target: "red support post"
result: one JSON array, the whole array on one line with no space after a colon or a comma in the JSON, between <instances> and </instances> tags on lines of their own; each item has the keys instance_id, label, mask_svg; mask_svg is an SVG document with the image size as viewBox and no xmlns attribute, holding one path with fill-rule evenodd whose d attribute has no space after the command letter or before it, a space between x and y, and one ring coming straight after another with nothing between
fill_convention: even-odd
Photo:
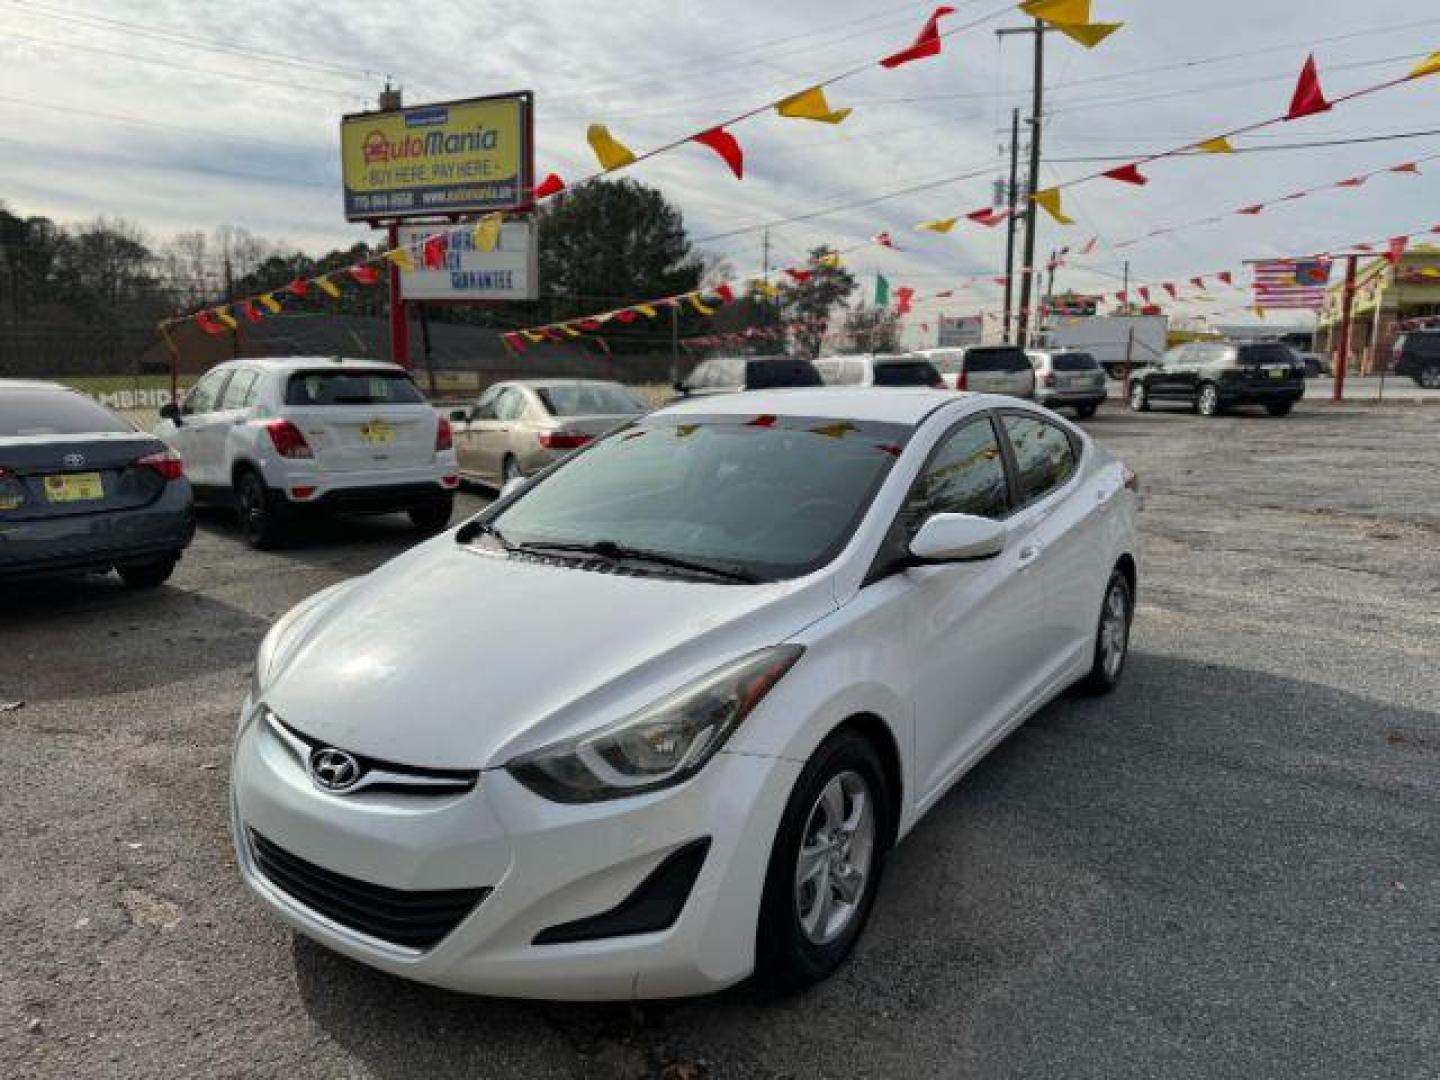
<instances>
[{"instance_id":1,"label":"red support post","mask_svg":"<svg viewBox=\"0 0 1440 1080\"><path fill-rule=\"evenodd\" d=\"M1346 275L1342 295L1342 308L1339 332L1339 341L1335 364L1335 374L1331 401L1338 402L1342 400L1349 359L1352 322L1352 313L1357 271L1358 256L1350 253L1347 257Z\"/></svg>"},{"instance_id":2,"label":"red support post","mask_svg":"<svg viewBox=\"0 0 1440 1080\"><path fill-rule=\"evenodd\" d=\"M399 267L391 260L388 264L388 276L390 295L389 323L390 327L390 353L392 362L409 369L411 365L406 307L401 288L401 272ZM394 250L399 244L398 224L393 223L388 226L387 234L389 249Z\"/></svg>"}]
</instances>

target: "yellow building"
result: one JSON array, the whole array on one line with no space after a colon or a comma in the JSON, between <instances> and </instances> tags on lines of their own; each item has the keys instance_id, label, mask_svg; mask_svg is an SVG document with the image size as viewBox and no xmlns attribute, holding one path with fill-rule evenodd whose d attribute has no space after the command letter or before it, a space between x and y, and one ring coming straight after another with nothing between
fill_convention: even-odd
<instances>
[{"instance_id":1,"label":"yellow building","mask_svg":"<svg viewBox=\"0 0 1440 1080\"><path fill-rule=\"evenodd\" d=\"M1360 265L1357 273L1349 353L1351 370L1366 373L1389 371L1394 340L1403 331L1427 324L1440 325L1440 249L1432 245L1420 245L1408 250L1395 267L1382 257ZM1336 260L1324 307L1318 317L1315 350L1334 360L1338 352L1344 285L1344 260Z\"/></svg>"}]
</instances>

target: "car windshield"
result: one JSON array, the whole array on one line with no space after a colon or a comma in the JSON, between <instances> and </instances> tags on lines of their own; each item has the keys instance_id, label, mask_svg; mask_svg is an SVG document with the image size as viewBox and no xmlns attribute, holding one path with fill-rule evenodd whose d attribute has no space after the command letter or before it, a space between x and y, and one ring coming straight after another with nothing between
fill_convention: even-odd
<instances>
[{"instance_id":1,"label":"car windshield","mask_svg":"<svg viewBox=\"0 0 1440 1080\"><path fill-rule=\"evenodd\" d=\"M536 390L549 413L554 416L569 417L607 415L634 415L645 411L645 406L626 388L618 384L594 383L575 383L541 387Z\"/></svg>"},{"instance_id":2,"label":"car windshield","mask_svg":"<svg viewBox=\"0 0 1440 1080\"><path fill-rule=\"evenodd\" d=\"M1052 359L1052 366L1055 371L1070 372L1093 371L1099 369L1099 364L1090 354L1081 352L1055 354Z\"/></svg>"},{"instance_id":3,"label":"car windshield","mask_svg":"<svg viewBox=\"0 0 1440 1080\"><path fill-rule=\"evenodd\" d=\"M291 376L287 385L286 404L293 406L324 406L422 403L425 399L408 375L398 371L336 371L302 371Z\"/></svg>"},{"instance_id":4,"label":"car windshield","mask_svg":"<svg viewBox=\"0 0 1440 1080\"><path fill-rule=\"evenodd\" d=\"M37 389L11 389L0 387L0 437L16 437L50 435L71 435L110 432L134 432L133 428L91 399L79 393L63 390Z\"/></svg>"},{"instance_id":5,"label":"car windshield","mask_svg":"<svg viewBox=\"0 0 1440 1080\"><path fill-rule=\"evenodd\" d=\"M995 347L993 348L976 348L968 350L965 355L965 369L970 372L1006 372L1030 370L1030 363L1024 352L1016 347Z\"/></svg>"},{"instance_id":6,"label":"car windshield","mask_svg":"<svg viewBox=\"0 0 1440 1080\"><path fill-rule=\"evenodd\" d=\"M927 360L875 363L874 368L874 386L939 386L942 381L937 371Z\"/></svg>"},{"instance_id":7,"label":"car windshield","mask_svg":"<svg viewBox=\"0 0 1440 1080\"><path fill-rule=\"evenodd\" d=\"M607 544L711 564L763 579L783 579L808 573L832 560L844 546L913 430L910 426L829 418L668 415L647 417L602 440L529 485L487 519L510 544Z\"/></svg>"}]
</instances>

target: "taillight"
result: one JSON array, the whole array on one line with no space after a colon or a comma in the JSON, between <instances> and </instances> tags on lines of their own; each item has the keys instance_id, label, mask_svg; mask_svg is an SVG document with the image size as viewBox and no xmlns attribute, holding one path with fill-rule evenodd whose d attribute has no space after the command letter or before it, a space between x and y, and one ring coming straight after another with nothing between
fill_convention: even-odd
<instances>
[{"instance_id":1,"label":"taillight","mask_svg":"<svg viewBox=\"0 0 1440 1080\"><path fill-rule=\"evenodd\" d=\"M541 446L546 449L575 449L585 445L592 440L593 436L581 433L559 432L540 433L538 437Z\"/></svg>"},{"instance_id":2,"label":"taillight","mask_svg":"<svg viewBox=\"0 0 1440 1080\"><path fill-rule=\"evenodd\" d=\"M955 389L958 391L964 391L968 389L967 374L963 369L957 376Z\"/></svg>"},{"instance_id":3,"label":"taillight","mask_svg":"<svg viewBox=\"0 0 1440 1080\"><path fill-rule=\"evenodd\" d=\"M434 449L436 453L453 449L453 434L451 425L448 419L441 417L437 427L435 445Z\"/></svg>"},{"instance_id":4,"label":"taillight","mask_svg":"<svg viewBox=\"0 0 1440 1080\"><path fill-rule=\"evenodd\" d=\"M173 449L167 449L138 458L134 463L136 467L148 469L158 474L167 482L183 478L183 460ZM0 468L0 476L4 476L4 470Z\"/></svg>"},{"instance_id":5,"label":"taillight","mask_svg":"<svg viewBox=\"0 0 1440 1080\"><path fill-rule=\"evenodd\" d=\"M1127 466L1122 466L1122 483L1125 488L1137 494L1139 493L1139 482L1137 473Z\"/></svg>"},{"instance_id":6,"label":"taillight","mask_svg":"<svg viewBox=\"0 0 1440 1080\"><path fill-rule=\"evenodd\" d=\"M1054 373L1050 372L1043 372L1040 377L1040 384L1046 387L1054 387L1056 384L1056 377Z\"/></svg>"},{"instance_id":7,"label":"taillight","mask_svg":"<svg viewBox=\"0 0 1440 1080\"><path fill-rule=\"evenodd\" d=\"M267 422L265 427L276 450L282 457L294 459L307 459L313 457L313 453L299 428L290 420L278 419Z\"/></svg>"}]
</instances>

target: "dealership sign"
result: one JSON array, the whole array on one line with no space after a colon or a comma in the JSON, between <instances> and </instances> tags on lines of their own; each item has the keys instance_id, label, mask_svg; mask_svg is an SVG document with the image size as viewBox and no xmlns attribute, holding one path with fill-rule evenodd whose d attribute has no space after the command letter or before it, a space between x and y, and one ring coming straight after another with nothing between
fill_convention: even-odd
<instances>
[{"instance_id":1,"label":"dealership sign","mask_svg":"<svg viewBox=\"0 0 1440 1080\"><path fill-rule=\"evenodd\" d=\"M342 118L341 143L346 220L374 220L510 209L527 201L533 181L532 98L528 92L379 112L355 114Z\"/></svg>"},{"instance_id":2,"label":"dealership sign","mask_svg":"<svg viewBox=\"0 0 1440 1080\"><path fill-rule=\"evenodd\" d=\"M471 229L458 229L447 234L444 255L436 266L427 267L421 258L414 259L416 269L401 271L401 293L406 300L445 301L521 301L537 299L539 294L538 253L537 233L531 220L514 220L503 224L495 249L483 252L476 246ZM422 250L426 239L435 235L436 226L402 226L399 230L399 245L415 251Z\"/></svg>"}]
</instances>

